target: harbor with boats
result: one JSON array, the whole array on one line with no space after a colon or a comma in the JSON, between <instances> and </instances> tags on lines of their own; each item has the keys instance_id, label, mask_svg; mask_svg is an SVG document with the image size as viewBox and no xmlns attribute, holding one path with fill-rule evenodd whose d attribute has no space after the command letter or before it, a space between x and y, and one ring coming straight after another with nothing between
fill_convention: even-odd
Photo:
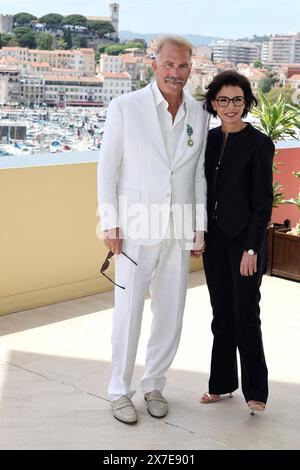
<instances>
[{"instance_id":1,"label":"harbor with boats","mask_svg":"<svg viewBox=\"0 0 300 470\"><path fill-rule=\"evenodd\" d=\"M96 151L100 148L106 114L106 108L93 109L87 108L42 109L40 108L35 110L26 108L17 109L6 107L0 110L0 157L9 156L23 156L37 154L82 151Z\"/></svg>"}]
</instances>

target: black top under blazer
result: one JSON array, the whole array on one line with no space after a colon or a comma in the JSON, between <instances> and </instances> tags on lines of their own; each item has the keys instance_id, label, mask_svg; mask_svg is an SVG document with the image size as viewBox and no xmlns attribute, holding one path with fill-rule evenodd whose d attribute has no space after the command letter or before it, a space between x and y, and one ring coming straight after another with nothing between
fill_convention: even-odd
<instances>
[{"instance_id":1,"label":"black top under blazer","mask_svg":"<svg viewBox=\"0 0 300 470\"><path fill-rule=\"evenodd\" d=\"M221 151L224 135L220 126L209 131L205 159L205 171L208 189L207 200L208 222L208 236L214 222L230 237L234 237L245 230L245 250L254 249L257 253L261 250L265 237L267 226L271 217L273 197L272 180L272 166L275 148L271 139L248 123L244 129L235 133L229 133L221 162L216 177L216 169ZM217 200L217 209L215 209Z\"/></svg>"}]
</instances>

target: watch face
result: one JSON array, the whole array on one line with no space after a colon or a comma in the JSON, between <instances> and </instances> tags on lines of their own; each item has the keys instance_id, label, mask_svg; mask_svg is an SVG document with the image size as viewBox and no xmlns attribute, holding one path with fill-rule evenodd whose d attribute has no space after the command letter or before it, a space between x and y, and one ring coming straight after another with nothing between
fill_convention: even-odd
<instances>
[{"instance_id":1,"label":"watch face","mask_svg":"<svg viewBox=\"0 0 300 470\"><path fill-rule=\"evenodd\" d=\"M249 249L248 252L248 254L252 256L253 255L255 254L254 251L255 250Z\"/></svg>"}]
</instances>

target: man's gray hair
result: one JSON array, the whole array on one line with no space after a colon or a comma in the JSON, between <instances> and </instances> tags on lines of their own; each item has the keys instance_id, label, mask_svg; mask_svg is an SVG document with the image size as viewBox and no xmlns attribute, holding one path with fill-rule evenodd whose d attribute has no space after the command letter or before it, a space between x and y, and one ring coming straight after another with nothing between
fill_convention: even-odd
<instances>
[{"instance_id":1,"label":"man's gray hair","mask_svg":"<svg viewBox=\"0 0 300 470\"><path fill-rule=\"evenodd\" d=\"M159 39L156 46L155 51L155 58L158 59L160 52L164 45L168 44L177 46L178 47L183 47L187 49L190 55L191 58L192 54L192 44L184 38L180 36L172 35L167 35L160 38Z\"/></svg>"}]
</instances>

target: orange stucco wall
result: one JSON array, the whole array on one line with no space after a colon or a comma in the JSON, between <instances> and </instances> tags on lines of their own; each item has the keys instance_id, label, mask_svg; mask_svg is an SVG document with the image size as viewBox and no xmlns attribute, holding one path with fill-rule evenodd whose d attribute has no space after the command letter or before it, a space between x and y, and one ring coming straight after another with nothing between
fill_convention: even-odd
<instances>
[{"instance_id":1,"label":"orange stucco wall","mask_svg":"<svg viewBox=\"0 0 300 470\"><path fill-rule=\"evenodd\" d=\"M292 172L300 171L300 146L299 148L278 149L275 157L275 161L280 172L279 174L274 174L274 181L278 181L282 186L285 199L296 198L298 194L300 185L300 179L295 177ZM282 223L286 219L290 219L293 227L300 218L300 212L296 205L280 204L278 208L273 208L272 222Z\"/></svg>"}]
</instances>

